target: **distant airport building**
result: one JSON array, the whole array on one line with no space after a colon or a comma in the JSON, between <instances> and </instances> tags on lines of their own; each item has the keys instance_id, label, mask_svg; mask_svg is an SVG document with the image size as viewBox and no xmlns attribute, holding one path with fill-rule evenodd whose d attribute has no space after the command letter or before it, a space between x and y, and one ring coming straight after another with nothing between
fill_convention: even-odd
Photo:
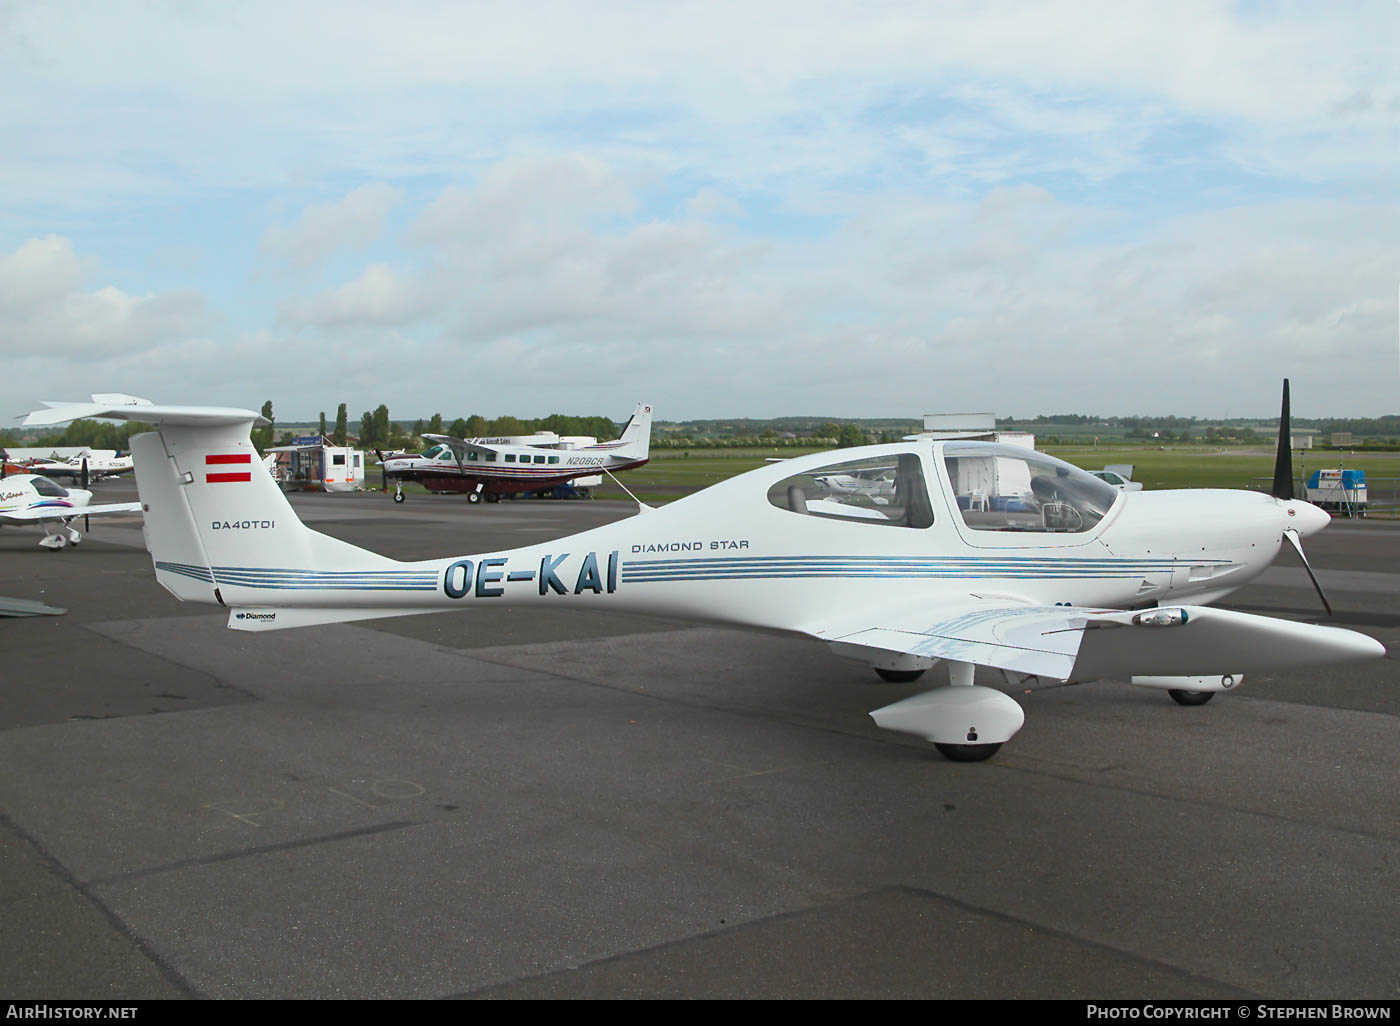
<instances>
[{"instance_id":1,"label":"distant airport building","mask_svg":"<svg viewBox=\"0 0 1400 1026\"><path fill-rule=\"evenodd\" d=\"M1294 429L1290 433L1290 450L1310 450L1314 448L1315 438L1318 432L1314 429ZM1276 430L1273 436L1274 444L1277 445L1278 434Z\"/></svg>"},{"instance_id":2,"label":"distant airport building","mask_svg":"<svg viewBox=\"0 0 1400 1026\"><path fill-rule=\"evenodd\" d=\"M971 440L996 442L1031 449L1035 449L1035 435L1029 432L1017 431L998 431L994 413L961 413L957 414L925 414L923 418L923 431L915 435L905 436L904 440L915 441Z\"/></svg>"}]
</instances>

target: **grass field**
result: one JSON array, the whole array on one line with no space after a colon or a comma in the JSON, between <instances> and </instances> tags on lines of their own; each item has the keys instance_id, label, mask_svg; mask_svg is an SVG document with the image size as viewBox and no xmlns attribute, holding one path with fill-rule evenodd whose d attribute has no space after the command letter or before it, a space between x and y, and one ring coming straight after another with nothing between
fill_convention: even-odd
<instances>
[{"instance_id":1,"label":"grass field","mask_svg":"<svg viewBox=\"0 0 1400 1026\"><path fill-rule=\"evenodd\" d=\"M1181 488L1267 488L1273 474L1274 453L1270 447L1221 449L1185 445L1178 447L1061 445L1044 447L1044 451L1086 469L1098 469L1108 464L1126 463L1135 465L1134 479L1143 483L1146 489ZM766 449L721 449L653 450L650 464L622 474L619 480L648 504L672 501L733 476L764 465L769 458L789 458L821 450L786 447ZM1362 453L1354 455L1320 451L1294 453L1294 477L1300 481L1317 469L1339 467L1364 470L1371 485L1373 503L1380 505L1383 494L1393 494L1393 485L1383 483L1387 479L1400 479L1400 453ZM608 478L595 492L597 498L626 499L625 493ZM369 481L378 483L378 468L370 468ZM406 491L423 491L420 486L407 486Z\"/></svg>"}]
</instances>

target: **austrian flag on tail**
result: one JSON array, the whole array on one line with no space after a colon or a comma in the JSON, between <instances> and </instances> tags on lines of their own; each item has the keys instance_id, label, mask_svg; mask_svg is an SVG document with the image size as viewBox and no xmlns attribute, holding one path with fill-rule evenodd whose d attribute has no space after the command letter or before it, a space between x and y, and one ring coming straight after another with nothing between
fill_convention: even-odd
<instances>
[{"instance_id":1,"label":"austrian flag on tail","mask_svg":"<svg viewBox=\"0 0 1400 1026\"><path fill-rule=\"evenodd\" d=\"M247 453L222 455L224 454L206 455L205 460L206 466L246 465L251 464L251 455ZM207 471L205 479L207 483L251 482L251 471L231 472L215 472Z\"/></svg>"}]
</instances>

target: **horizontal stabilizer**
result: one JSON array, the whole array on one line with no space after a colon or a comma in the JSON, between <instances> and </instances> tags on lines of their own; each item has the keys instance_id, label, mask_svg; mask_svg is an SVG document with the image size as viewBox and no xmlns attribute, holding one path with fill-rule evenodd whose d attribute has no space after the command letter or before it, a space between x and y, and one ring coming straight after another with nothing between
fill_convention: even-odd
<instances>
[{"instance_id":1,"label":"horizontal stabilizer","mask_svg":"<svg viewBox=\"0 0 1400 1026\"><path fill-rule=\"evenodd\" d=\"M271 423L256 412L234 408L155 405L147 400L116 394L97 394L92 396L92 402L44 402L46 409L30 413L23 422L24 427L51 426L79 419L113 419L159 425L164 424L206 426L228 425L251 422L257 427Z\"/></svg>"}]
</instances>

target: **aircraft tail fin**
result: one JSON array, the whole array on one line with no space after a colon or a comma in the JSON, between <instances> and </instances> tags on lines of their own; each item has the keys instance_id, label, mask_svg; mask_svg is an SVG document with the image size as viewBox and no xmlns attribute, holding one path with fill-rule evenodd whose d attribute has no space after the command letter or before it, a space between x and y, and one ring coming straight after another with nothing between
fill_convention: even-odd
<instances>
[{"instance_id":1,"label":"aircraft tail fin","mask_svg":"<svg viewBox=\"0 0 1400 1026\"><path fill-rule=\"evenodd\" d=\"M299 518L259 457L249 435L253 425L267 422L251 411L225 408L160 406L145 402L106 404L110 396L95 396L93 403L55 405L31 415L25 422L60 423L75 416L96 416L155 424L157 431L131 437L147 543L159 582L180 599L238 607L269 606L354 605L349 595L424 583L400 563L309 529Z\"/></svg>"},{"instance_id":2,"label":"aircraft tail fin","mask_svg":"<svg viewBox=\"0 0 1400 1026\"><path fill-rule=\"evenodd\" d=\"M651 434L652 408L650 404L642 403L635 408L610 454L621 458L646 460L649 455L649 447Z\"/></svg>"}]
</instances>

